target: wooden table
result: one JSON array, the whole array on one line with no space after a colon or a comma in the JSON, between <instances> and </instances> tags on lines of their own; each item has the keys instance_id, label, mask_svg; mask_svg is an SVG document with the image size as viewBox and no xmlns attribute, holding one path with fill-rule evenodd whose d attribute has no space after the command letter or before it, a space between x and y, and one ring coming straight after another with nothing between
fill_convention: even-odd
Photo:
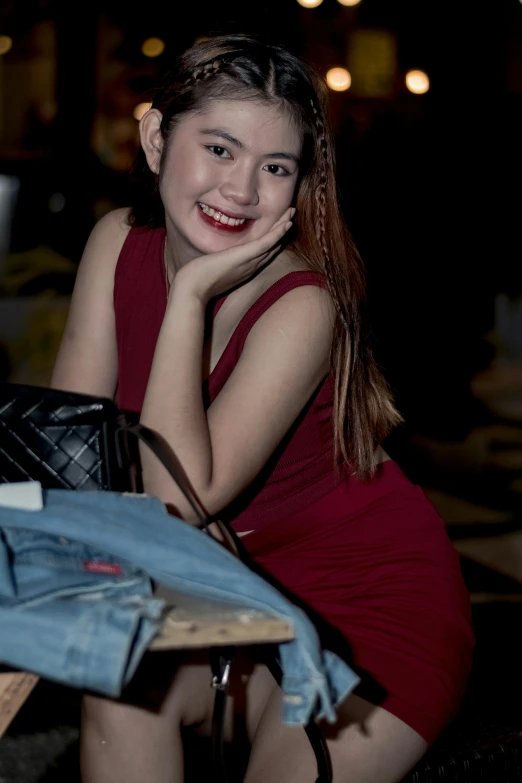
<instances>
[{"instance_id":1,"label":"wooden table","mask_svg":"<svg viewBox=\"0 0 522 783\"><path fill-rule=\"evenodd\" d=\"M292 624L286 620L272 616L262 611L232 604L203 600L159 587L155 596L165 599L170 608L158 635L151 644L151 650L205 648L215 646L255 645L265 643L274 643L293 640L294 636ZM19 671L0 673L0 735L1 737L32 691L39 679L37 675Z\"/></svg>"}]
</instances>

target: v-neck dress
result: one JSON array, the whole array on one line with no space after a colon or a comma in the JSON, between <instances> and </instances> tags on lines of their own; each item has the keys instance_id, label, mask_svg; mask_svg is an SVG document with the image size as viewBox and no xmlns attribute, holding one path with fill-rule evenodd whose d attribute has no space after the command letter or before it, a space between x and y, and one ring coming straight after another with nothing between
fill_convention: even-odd
<instances>
[{"instance_id":1,"label":"v-neck dress","mask_svg":"<svg viewBox=\"0 0 522 783\"><path fill-rule=\"evenodd\" d=\"M258 477L220 516L245 535L242 541L252 557L276 584L309 612L327 646L344 656L363 679L356 693L395 715L432 743L456 711L467 684L474 643L468 594L462 580L458 556L448 538L445 527L420 488L411 484L393 460L383 463L372 480L365 482L334 466L333 379L327 375ZM141 410L167 300L163 253L165 229L131 228L115 268L114 301L119 370L118 401L122 408L137 412ZM215 368L203 383L203 397L206 408L216 399L239 360L250 330L271 305L295 287L306 285L326 286L321 274L298 270L285 275L264 292L239 322ZM210 304L212 320L223 304L224 296Z\"/></svg>"}]
</instances>

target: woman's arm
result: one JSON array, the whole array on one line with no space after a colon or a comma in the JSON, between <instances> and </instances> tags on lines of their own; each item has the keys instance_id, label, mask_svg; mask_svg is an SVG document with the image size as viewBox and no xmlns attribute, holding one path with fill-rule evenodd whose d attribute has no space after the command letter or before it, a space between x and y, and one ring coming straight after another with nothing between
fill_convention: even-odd
<instances>
[{"instance_id":1,"label":"woman's arm","mask_svg":"<svg viewBox=\"0 0 522 783\"><path fill-rule=\"evenodd\" d=\"M205 414L202 392L202 361L205 303L183 280L181 273L175 281L157 344L141 417L143 423L162 433L179 457L195 490L209 513L217 513L249 485L265 464L328 371L333 321L333 305L327 292L318 287L306 286L293 289L272 305L252 328L239 361L220 394ZM194 514L169 476L153 456L142 451L145 490L175 507L183 518L194 523Z\"/></svg>"},{"instance_id":2,"label":"woman's arm","mask_svg":"<svg viewBox=\"0 0 522 783\"><path fill-rule=\"evenodd\" d=\"M91 233L79 266L67 322L51 378L51 386L55 388L113 398L117 387L117 353L113 302L114 276L117 260L130 227L126 224L127 209L119 209L108 214L99 221Z\"/></svg>"}]
</instances>

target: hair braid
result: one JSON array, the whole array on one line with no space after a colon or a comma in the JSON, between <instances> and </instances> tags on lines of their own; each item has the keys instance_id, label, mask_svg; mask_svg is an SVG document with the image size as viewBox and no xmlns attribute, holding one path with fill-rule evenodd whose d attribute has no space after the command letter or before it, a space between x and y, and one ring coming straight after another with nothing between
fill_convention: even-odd
<instances>
[{"instance_id":1,"label":"hair braid","mask_svg":"<svg viewBox=\"0 0 522 783\"><path fill-rule=\"evenodd\" d=\"M328 178L328 147L322 117L317 109L313 100L310 100L311 104L322 158L320 166L320 173L319 186L316 192L316 199L318 210L319 219L316 224L316 233L318 241L321 247L324 259L324 270L329 286L330 291L340 319L343 326L346 331L350 331L349 325L342 311L341 305L336 294L335 284L330 267L330 256L326 240L326 213L327 209L326 200L326 190Z\"/></svg>"},{"instance_id":2,"label":"hair braid","mask_svg":"<svg viewBox=\"0 0 522 783\"><path fill-rule=\"evenodd\" d=\"M226 63L225 59L219 58L213 58L213 59L196 68L182 84L182 88L187 88L194 85L196 83L204 81L218 74Z\"/></svg>"}]
</instances>

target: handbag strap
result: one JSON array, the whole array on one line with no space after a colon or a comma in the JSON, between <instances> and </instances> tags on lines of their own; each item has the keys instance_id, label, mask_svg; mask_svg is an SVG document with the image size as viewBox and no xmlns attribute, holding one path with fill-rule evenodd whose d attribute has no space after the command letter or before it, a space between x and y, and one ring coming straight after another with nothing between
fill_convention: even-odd
<instances>
[{"instance_id":1,"label":"handbag strap","mask_svg":"<svg viewBox=\"0 0 522 783\"><path fill-rule=\"evenodd\" d=\"M122 415L118 420L118 427L119 431L130 433L147 445L163 465L176 483L194 512L201 525L207 528L210 521L208 513L199 499L190 482L179 460L171 447L163 436L159 433L142 424L128 424Z\"/></svg>"},{"instance_id":2,"label":"handbag strap","mask_svg":"<svg viewBox=\"0 0 522 783\"><path fill-rule=\"evenodd\" d=\"M181 491L194 512L203 529L207 534L223 543L242 560L246 560L246 552L235 532L221 521L215 518L211 518L197 495L172 447L161 434L140 423L131 424L126 421L123 413L118 418L118 430L133 435L147 445L164 466Z\"/></svg>"}]
</instances>

